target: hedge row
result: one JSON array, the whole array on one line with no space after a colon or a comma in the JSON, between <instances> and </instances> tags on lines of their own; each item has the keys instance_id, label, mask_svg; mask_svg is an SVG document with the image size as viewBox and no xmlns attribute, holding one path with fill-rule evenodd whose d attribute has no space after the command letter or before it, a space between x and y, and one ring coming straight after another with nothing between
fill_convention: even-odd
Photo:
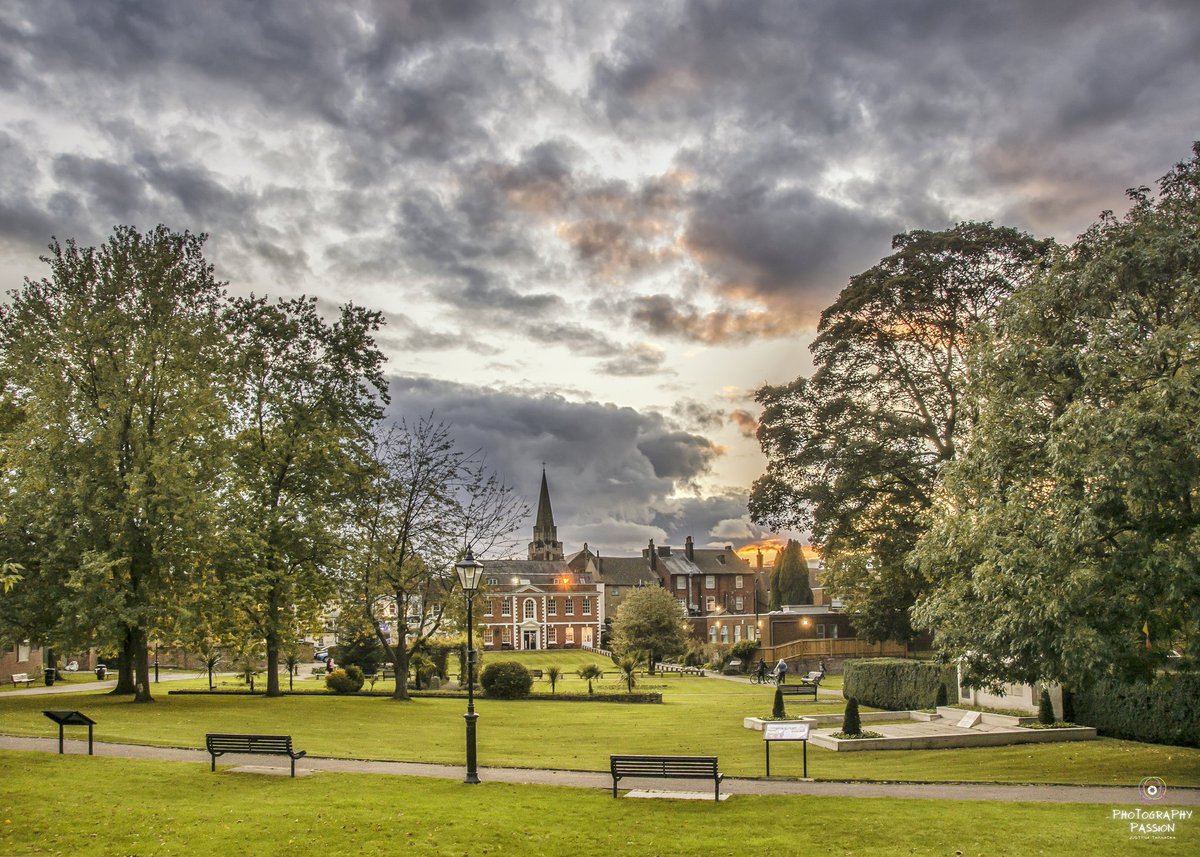
<instances>
[{"instance_id":1,"label":"hedge row","mask_svg":"<svg viewBox=\"0 0 1200 857\"><path fill-rule=\"evenodd\" d=\"M1191 746L1200 746L1200 672L1159 675L1152 683L1133 685L1103 680L1088 690L1075 692L1074 699L1074 722L1094 727L1103 735L1151 743Z\"/></svg>"},{"instance_id":2,"label":"hedge row","mask_svg":"<svg viewBox=\"0 0 1200 857\"><path fill-rule=\"evenodd\" d=\"M957 675L955 667L914 660L894 658L848 659L844 666L843 694L846 699L857 699L860 704L882 709L903 710L929 708L935 706L939 685L945 685L949 704L958 701Z\"/></svg>"}]
</instances>

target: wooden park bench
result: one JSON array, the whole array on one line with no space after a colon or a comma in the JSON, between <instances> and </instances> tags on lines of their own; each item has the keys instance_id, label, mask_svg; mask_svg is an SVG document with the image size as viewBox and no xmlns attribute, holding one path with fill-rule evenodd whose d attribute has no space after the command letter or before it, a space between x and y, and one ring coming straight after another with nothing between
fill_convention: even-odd
<instances>
[{"instance_id":1,"label":"wooden park bench","mask_svg":"<svg viewBox=\"0 0 1200 857\"><path fill-rule=\"evenodd\" d=\"M23 684L27 686L31 685L35 681L26 673L16 673L11 675L10 680L15 687L18 684Z\"/></svg>"},{"instance_id":2,"label":"wooden park bench","mask_svg":"<svg viewBox=\"0 0 1200 857\"><path fill-rule=\"evenodd\" d=\"M530 669L529 671L532 679L543 679L543 671L540 669Z\"/></svg>"},{"instance_id":3,"label":"wooden park bench","mask_svg":"<svg viewBox=\"0 0 1200 857\"><path fill-rule=\"evenodd\" d=\"M797 684L787 685L789 684L780 685L779 688L783 697L796 696L811 696L816 703L821 674L816 672L816 678L811 678L815 673L809 673L808 676L802 677Z\"/></svg>"},{"instance_id":4,"label":"wooden park bench","mask_svg":"<svg viewBox=\"0 0 1200 857\"><path fill-rule=\"evenodd\" d=\"M305 756L307 751L293 751L291 736L276 735L214 734L206 734L206 747L212 758L211 770L215 771L216 757L225 753L287 755L291 760L291 776L295 778L295 760Z\"/></svg>"},{"instance_id":5,"label":"wooden park bench","mask_svg":"<svg viewBox=\"0 0 1200 857\"><path fill-rule=\"evenodd\" d=\"M719 793L720 783L725 776L718 771L717 756L688 756L610 755L611 774L613 779L613 798L617 797L618 782L624 778L713 779L715 786L715 799L719 801L720 797Z\"/></svg>"}]
</instances>

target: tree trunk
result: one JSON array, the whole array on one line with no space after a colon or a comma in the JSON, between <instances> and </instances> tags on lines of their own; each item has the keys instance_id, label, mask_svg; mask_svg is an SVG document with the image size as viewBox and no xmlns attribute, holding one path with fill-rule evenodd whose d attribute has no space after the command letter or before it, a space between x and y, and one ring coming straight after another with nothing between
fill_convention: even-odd
<instances>
[{"instance_id":1,"label":"tree trunk","mask_svg":"<svg viewBox=\"0 0 1200 857\"><path fill-rule=\"evenodd\" d=\"M268 594L268 598L266 622L266 643L267 697L278 697L282 696L277 667L280 652L279 625L280 611L279 607L280 595L278 585L272 585Z\"/></svg>"},{"instance_id":2,"label":"tree trunk","mask_svg":"<svg viewBox=\"0 0 1200 857\"><path fill-rule=\"evenodd\" d=\"M133 633L134 648L133 655L135 678L135 694L134 703L147 703L153 701L150 684L150 664L147 632L141 628L136 628Z\"/></svg>"},{"instance_id":3,"label":"tree trunk","mask_svg":"<svg viewBox=\"0 0 1200 857\"><path fill-rule=\"evenodd\" d=\"M120 642L118 672L116 687L110 693L114 695L123 695L134 694L136 690L134 676L134 659L133 655L134 649L133 640L134 629L126 625L124 637Z\"/></svg>"},{"instance_id":4,"label":"tree trunk","mask_svg":"<svg viewBox=\"0 0 1200 857\"><path fill-rule=\"evenodd\" d=\"M394 648L393 659L395 674L395 687L392 699L409 701L408 682L409 655L407 649L407 634L403 616L397 619L397 643ZM401 603L398 598L397 603Z\"/></svg>"}]
</instances>

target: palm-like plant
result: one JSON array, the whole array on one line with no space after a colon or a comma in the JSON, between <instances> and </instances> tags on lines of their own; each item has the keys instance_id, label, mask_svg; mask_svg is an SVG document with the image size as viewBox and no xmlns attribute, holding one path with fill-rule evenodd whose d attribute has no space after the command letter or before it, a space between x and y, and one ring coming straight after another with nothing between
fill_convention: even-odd
<instances>
[{"instance_id":1,"label":"palm-like plant","mask_svg":"<svg viewBox=\"0 0 1200 857\"><path fill-rule=\"evenodd\" d=\"M562 675L561 669L557 666L552 665L546 668L546 676L550 683L553 695L556 691L556 684L558 680Z\"/></svg>"},{"instance_id":2,"label":"palm-like plant","mask_svg":"<svg viewBox=\"0 0 1200 857\"><path fill-rule=\"evenodd\" d=\"M621 672L622 678L626 684L627 688L627 692L631 693L635 685L635 673L637 664L632 658L627 658L620 661L617 665Z\"/></svg>"},{"instance_id":3,"label":"palm-like plant","mask_svg":"<svg viewBox=\"0 0 1200 857\"><path fill-rule=\"evenodd\" d=\"M221 660L221 656L218 650L214 648L202 652L202 660L208 676L209 691L213 690L213 674L216 667Z\"/></svg>"},{"instance_id":4,"label":"palm-like plant","mask_svg":"<svg viewBox=\"0 0 1200 857\"><path fill-rule=\"evenodd\" d=\"M603 677L603 672L599 666L595 664L588 664L578 670L579 677L588 681L588 691L589 695L593 695L593 680Z\"/></svg>"},{"instance_id":5,"label":"palm-like plant","mask_svg":"<svg viewBox=\"0 0 1200 857\"><path fill-rule=\"evenodd\" d=\"M286 666L288 670L289 684L289 691L293 690L293 679L298 670L300 662L300 654L298 646L294 641L286 645L283 652Z\"/></svg>"}]
</instances>

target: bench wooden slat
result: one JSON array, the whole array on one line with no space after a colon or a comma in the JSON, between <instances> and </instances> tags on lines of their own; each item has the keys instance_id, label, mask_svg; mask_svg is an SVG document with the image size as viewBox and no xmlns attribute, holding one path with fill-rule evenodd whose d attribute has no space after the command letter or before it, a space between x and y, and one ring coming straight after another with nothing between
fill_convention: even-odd
<instances>
[{"instance_id":1,"label":"bench wooden slat","mask_svg":"<svg viewBox=\"0 0 1200 857\"><path fill-rule=\"evenodd\" d=\"M786 697L791 696L812 696L815 703L817 699L819 684L819 680L810 682L802 679L799 684L788 685L786 684L779 686L782 696Z\"/></svg>"},{"instance_id":2,"label":"bench wooden slat","mask_svg":"<svg viewBox=\"0 0 1200 857\"><path fill-rule=\"evenodd\" d=\"M291 761L291 775L295 777L295 760L306 756L306 751L293 751L291 735L266 735L211 733L206 735L206 748L212 758L211 770L215 771L216 757L225 753L242 754L267 754L288 756Z\"/></svg>"},{"instance_id":3,"label":"bench wooden slat","mask_svg":"<svg viewBox=\"0 0 1200 857\"><path fill-rule=\"evenodd\" d=\"M718 772L718 757L680 756L610 755L610 768L613 779L613 797L617 797L618 781L626 777L694 779L713 779L715 786L715 798L719 801L719 786L725 775Z\"/></svg>"}]
</instances>

